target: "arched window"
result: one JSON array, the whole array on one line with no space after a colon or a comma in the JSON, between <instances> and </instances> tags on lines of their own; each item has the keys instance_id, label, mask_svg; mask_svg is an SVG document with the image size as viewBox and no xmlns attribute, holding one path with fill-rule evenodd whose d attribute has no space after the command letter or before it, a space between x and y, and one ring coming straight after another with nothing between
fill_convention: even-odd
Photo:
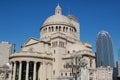
<instances>
[{"instance_id":1,"label":"arched window","mask_svg":"<svg viewBox=\"0 0 120 80\"><path fill-rule=\"evenodd\" d=\"M47 32L47 28L46 27L45 32Z\"/></svg>"},{"instance_id":2,"label":"arched window","mask_svg":"<svg viewBox=\"0 0 120 80\"><path fill-rule=\"evenodd\" d=\"M59 26L59 31L61 31L61 26Z\"/></svg>"},{"instance_id":3,"label":"arched window","mask_svg":"<svg viewBox=\"0 0 120 80\"><path fill-rule=\"evenodd\" d=\"M76 32L76 29L74 27L74 32Z\"/></svg>"},{"instance_id":4,"label":"arched window","mask_svg":"<svg viewBox=\"0 0 120 80\"><path fill-rule=\"evenodd\" d=\"M58 31L58 26L56 26L56 31Z\"/></svg>"},{"instance_id":5,"label":"arched window","mask_svg":"<svg viewBox=\"0 0 120 80\"><path fill-rule=\"evenodd\" d=\"M54 30L53 25L52 27L52 33Z\"/></svg>"},{"instance_id":6,"label":"arched window","mask_svg":"<svg viewBox=\"0 0 120 80\"><path fill-rule=\"evenodd\" d=\"M71 28L69 28L70 30L71 33Z\"/></svg>"},{"instance_id":7,"label":"arched window","mask_svg":"<svg viewBox=\"0 0 120 80\"><path fill-rule=\"evenodd\" d=\"M67 76L67 73L65 73L65 76Z\"/></svg>"},{"instance_id":8,"label":"arched window","mask_svg":"<svg viewBox=\"0 0 120 80\"><path fill-rule=\"evenodd\" d=\"M63 27L63 32L65 32L65 27Z\"/></svg>"},{"instance_id":9,"label":"arched window","mask_svg":"<svg viewBox=\"0 0 120 80\"><path fill-rule=\"evenodd\" d=\"M71 51L68 51L68 55L70 52Z\"/></svg>"},{"instance_id":10,"label":"arched window","mask_svg":"<svg viewBox=\"0 0 120 80\"><path fill-rule=\"evenodd\" d=\"M72 76L72 73L70 73L70 76Z\"/></svg>"},{"instance_id":11,"label":"arched window","mask_svg":"<svg viewBox=\"0 0 120 80\"><path fill-rule=\"evenodd\" d=\"M49 26L49 28L49 33L51 30Z\"/></svg>"}]
</instances>

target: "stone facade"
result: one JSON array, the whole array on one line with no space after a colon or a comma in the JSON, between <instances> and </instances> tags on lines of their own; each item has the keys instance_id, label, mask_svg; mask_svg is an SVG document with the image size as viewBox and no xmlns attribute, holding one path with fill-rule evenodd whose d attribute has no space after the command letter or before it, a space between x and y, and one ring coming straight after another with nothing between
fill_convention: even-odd
<instances>
[{"instance_id":1,"label":"stone facade","mask_svg":"<svg viewBox=\"0 0 120 80\"><path fill-rule=\"evenodd\" d=\"M96 80L113 80L113 68L107 67L98 67L100 68L96 68Z\"/></svg>"},{"instance_id":2,"label":"stone facade","mask_svg":"<svg viewBox=\"0 0 120 80\"><path fill-rule=\"evenodd\" d=\"M8 64L9 60L9 56L11 52L11 49L12 45L7 42L1 42L0 45L0 80L8 78L5 73L4 69L5 69L4 65Z\"/></svg>"},{"instance_id":3,"label":"stone facade","mask_svg":"<svg viewBox=\"0 0 120 80\"><path fill-rule=\"evenodd\" d=\"M62 10L60 6L58 5L55 10L55 14L49 17L48 18L43 24L40 29L40 35L41 33L40 40L33 38L31 38L24 44L23 45L20 52L17 52L11 55L10 54L10 59L11 69L14 71L9 75L10 79L9 80L50 80L54 80L60 78L72 77L72 70L65 67L67 61L69 61L72 59L71 55L74 54L78 54L83 56L77 60L79 60L82 58L86 60L87 60L88 64L87 63L88 76L88 80L94 80L96 79L95 72L96 67L95 66L95 55L92 51L92 47L90 44L83 42L80 41L80 30L79 32L80 27L79 23L77 20L77 19L70 15L68 17L63 15L62 14Z\"/></svg>"},{"instance_id":4,"label":"stone facade","mask_svg":"<svg viewBox=\"0 0 120 80\"><path fill-rule=\"evenodd\" d=\"M7 42L1 42L0 45L0 56L1 54L0 59L0 66L2 66L4 64L8 63L9 59L9 56L11 52L11 49L12 45Z\"/></svg>"}]
</instances>

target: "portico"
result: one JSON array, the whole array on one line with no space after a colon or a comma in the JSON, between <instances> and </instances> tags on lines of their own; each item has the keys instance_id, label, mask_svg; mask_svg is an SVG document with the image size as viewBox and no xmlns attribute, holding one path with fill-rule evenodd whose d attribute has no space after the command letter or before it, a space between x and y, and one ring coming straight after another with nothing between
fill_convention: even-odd
<instances>
[{"instance_id":1,"label":"portico","mask_svg":"<svg viewBox=\"0 0 120 80\"><path fill-rule=\"evenodd\" d=\"M51 63L44 60L45 59L38 60L39 57L40 59L40 57L34 54L34 57L31 58L29 55L29 53L27 57L26 58L25 55L22 55L22 52L21 55L22 56L24 56L24 57L20 58L21 59L17 58L17 56L16 55L10 56L15 58L10 61L12 72L9 77L10 79L8 80L44 80L41 78L48 78L50 77L46 77L46 74L46 72L44 72L46 69L48 64L49 65L51 66ZM49 75L51 74L47 74L48 75ZM38 57L35 57L36 56Z\"/></svg>"},{"instance_id":2,"label":"portico","mask_svg":"<svg viewBox=\"0 0 120 80\"><path fill-rule=\"evenodd\" d=\"M40 66L41 62L29 61L30 62L22 61L14 61L16 62L12 62L12 64L13 68L12 66L13 70L14 70L12 75L10 80L12 79L12 77L13 75L13 80L38 80L39 71L38 73Z\"/></svg>"}]
</instances>

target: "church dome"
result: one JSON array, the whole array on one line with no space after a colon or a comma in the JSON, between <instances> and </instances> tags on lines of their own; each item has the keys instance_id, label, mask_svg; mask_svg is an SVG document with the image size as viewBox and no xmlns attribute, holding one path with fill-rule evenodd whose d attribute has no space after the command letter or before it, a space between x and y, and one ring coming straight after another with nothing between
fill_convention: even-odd
<instances>
[{"instance_id":1,"label":"church dome","mask_svg":"<svg viewBox=\"0 0 120 80\"><path fill-rule=\"evenodd\" d=\"M55 10L55 15L53 15L47 18L43 24L43 26L53 24L59 24L72 25L69 18L63 15L62 16L62 11L59 5L59 3Z\"/></svg>"},{"instance_id":2,"label":"church dome","mask_svg":"<svg viewBox=\"0 0 120 80\"><path fill-rule=\"evenodd\" d=\"M62 24L71 25L70 20L66 17L62 15L55 15L48 17L48 18L44 23L43 25L52 24Z\"/></svg>"}]
</instances>

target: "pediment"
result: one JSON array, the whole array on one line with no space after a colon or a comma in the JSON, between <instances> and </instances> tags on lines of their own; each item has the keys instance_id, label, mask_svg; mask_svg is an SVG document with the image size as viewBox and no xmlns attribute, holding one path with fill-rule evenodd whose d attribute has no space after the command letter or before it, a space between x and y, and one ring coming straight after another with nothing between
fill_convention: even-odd
<instances>
[{"instance_id":1,"label":"pediment","mask_svg":"<svg viewBox=\"0 0 120 80\"><path fill-rule=\"evenodd\" d=\"M30 38L23 46L26 46L34 44L39 42L40 41L34 38Z\"/></svg>"}]
</instances>

